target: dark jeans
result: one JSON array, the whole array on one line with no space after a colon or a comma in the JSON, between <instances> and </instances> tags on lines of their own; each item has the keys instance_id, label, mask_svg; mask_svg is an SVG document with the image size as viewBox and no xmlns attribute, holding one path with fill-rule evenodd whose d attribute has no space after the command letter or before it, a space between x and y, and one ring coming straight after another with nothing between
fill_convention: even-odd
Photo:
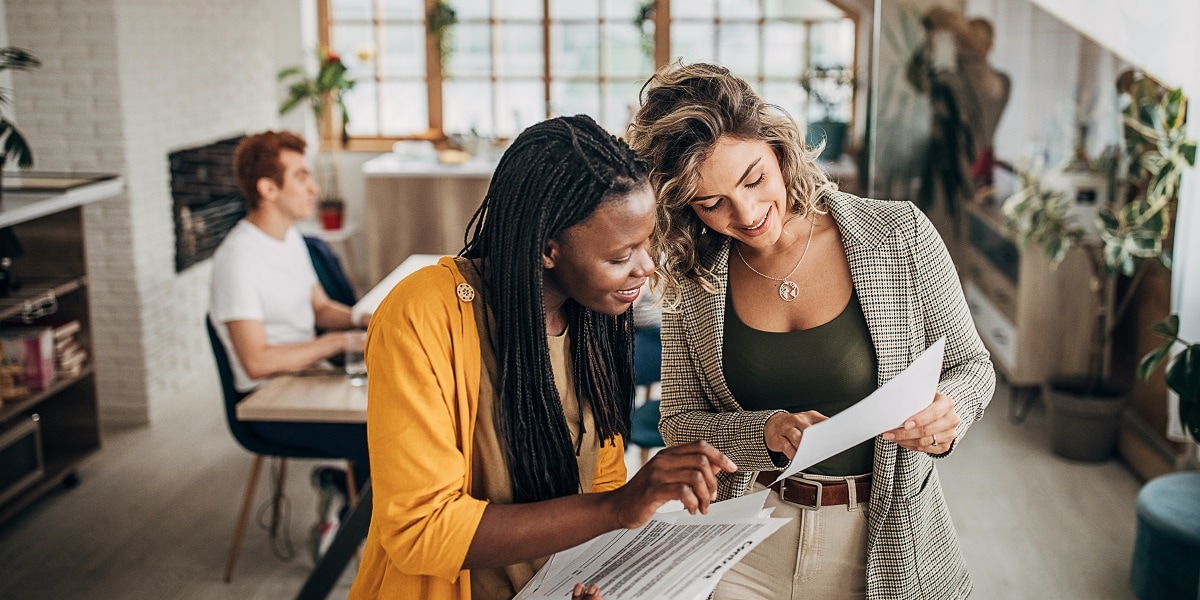
<instances>
[{"instance_id":1,"label":"dark jeans","mask_svg":"<svg viewBox=\"0 0 1200 600\"><path fill-rule=\"evenodd\" d=\"M303 454L310 454L348 460L354 463L353 473L356 487L360 489L369 477L369 462L365 424L347 423L251 422L243 421L253 434L263 440L283 447L297 449Z\"/></svg>"}]
</instances>

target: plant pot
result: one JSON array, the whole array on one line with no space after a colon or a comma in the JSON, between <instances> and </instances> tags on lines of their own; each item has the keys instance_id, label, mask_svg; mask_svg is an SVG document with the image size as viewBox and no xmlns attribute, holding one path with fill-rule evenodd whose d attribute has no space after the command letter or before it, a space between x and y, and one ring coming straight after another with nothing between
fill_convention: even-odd
<instances>
[{"instance_id":1,"label":"plant pot","mask_svg":"<svg viewBox=\"0 0 1200 600\"><path fill-rule=\"evenodd\" d=\"M848 123L835 121L820 120L809 123L806 132L806 145L814 147L824 141L825 146L818 158L824 160L832 162L837 160L843 154L848 128Z\"/></svg>"},{"instance_id":2,"label":"plant pot","mask_svg":"<svg viewBox=\"0 0 1200 600\"><path fill-rule=\"evenodd\" d=\"M343 227L344 221L344 206L339 204L337 205L324 205L319 207L318 212L319 219L322 229L329 231L339 230Z\"/></svg>"},{"instance_id":3,"label":"plant pot","mask_svg":"<svg viewBox=\"0 0 1200 600\"><path fill-rule=\"evenodd\" d=\"M1094 462L1107 460L1113 456L1117 440L1121 415L1128 403L1129 391L1127 387L1108 381L1101 382L1093 388L1088 379L1079 377L1058 377L1047 380L1043 386L1043 394L1049 409L1049 423L1052 440L1052 449L1058 455L1072 460Z\"/></svg>"}]
</instances>

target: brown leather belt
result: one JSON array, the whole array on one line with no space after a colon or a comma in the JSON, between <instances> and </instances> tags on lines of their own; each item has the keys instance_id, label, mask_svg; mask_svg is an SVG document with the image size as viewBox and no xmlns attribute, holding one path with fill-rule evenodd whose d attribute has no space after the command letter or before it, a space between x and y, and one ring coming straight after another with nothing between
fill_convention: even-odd
<instances>
[{"instance_id":1,"label":"brown leather belt","mask_svg":"<svg viewBox=\"0 0 1200 600\"><path fill-rule=\"evenodd\" d=\"M784 501L815 511L823 506L844 505L849 504L849 490L846 480L832 481L820 481L793 476L778 483L772 483L781 474L777 471L760 471L755 479L759 483L779 493ZM854 481L856 501L865 504L869 499L871 484L870 475Z\"/></svg>"}]
</instances>

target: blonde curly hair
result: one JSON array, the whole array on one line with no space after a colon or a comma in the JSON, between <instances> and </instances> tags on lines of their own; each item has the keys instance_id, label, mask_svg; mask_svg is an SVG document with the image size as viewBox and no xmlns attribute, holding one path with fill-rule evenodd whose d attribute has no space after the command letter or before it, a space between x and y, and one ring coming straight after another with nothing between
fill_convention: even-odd
<instances>
[{"instance_id":1,"label":"blonde curly hair","mask_svg":"<svg viewBox=\"0 0 1200 600\"><path fill-rule=\"evenodd\" d=\"M827 212L825 196L838 188L814 162L822 147L807 149L799 125L781 108L765 103L746 82L723 67L704 63L685 64L677 63L662 68L641 88L641 105L627 131L627 143L651 164L650 181L657 196L657 221L652 240L655 251L661 259L653 279L656 289L663 297L664 309L677 309L682 278L693 278L703 289L716 294L718 280L709 266L709 255L722 247L726 236L707 230L690 205L697 189L699 168L721 137L766 141L776 154L787 189L789 212L798 216Z\"/></svg>"}]
</instances>

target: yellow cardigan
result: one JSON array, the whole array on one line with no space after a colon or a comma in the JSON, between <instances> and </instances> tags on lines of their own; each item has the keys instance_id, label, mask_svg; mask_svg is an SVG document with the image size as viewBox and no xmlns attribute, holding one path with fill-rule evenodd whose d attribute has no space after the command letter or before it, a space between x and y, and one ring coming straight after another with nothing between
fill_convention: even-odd
<instances>
[{"instance_id":1,"label":"yellow cardigan","mask_svg":"<svg viewBox=\"0 0 1200 600\"><path fill-rule=\"evenodd\" d=\"M466 283L452 257L444 257L434 266L424 268L403 280L389 293L371 319L366 354L368 373L368 438L374 499L372 518L361 565L350 593L350 599L385 598L435 600L470 600L470 573L461 567L488 502L470 496L473 436L477 410L481 367L480 340L472 306L455 295L457 286ZM613 490L626 482L623 441L601 447L591 491Z\"/></svg>"}]
</instances>

